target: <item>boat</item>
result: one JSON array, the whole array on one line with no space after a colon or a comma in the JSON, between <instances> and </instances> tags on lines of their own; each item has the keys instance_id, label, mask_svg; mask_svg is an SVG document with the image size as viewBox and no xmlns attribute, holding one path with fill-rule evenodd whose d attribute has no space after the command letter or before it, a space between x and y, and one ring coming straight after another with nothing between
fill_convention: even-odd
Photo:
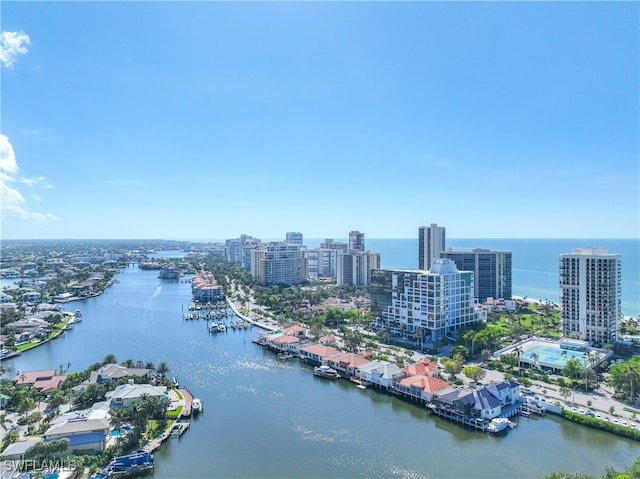
<instances>
[{"instance_id":1,"label":"boat","mask_svg":"<svg viewBox=\"0 0 640 479\"><path fill-rule=\"evenodd\" d=\"M510 421L506 418L493 418L491 422L487 428L487 432L493 433L494 434L498 434L506 430L510 427Z\"/></svg>"},{"instance_id":2,"label":"boat","mask_svg":"<svg viewBox=\"0 0 640 479\"><path fill-rule=\"evenodd\" d=\"M191 405L192 409L192 413L195 415L199 414L203 409L203 406L201 400L197 398L194 398Z\"/></svg>"},{"instance_id":3,"label":"boat","mask_svg":"<svg viewBox=\"0 0 640 479\"><path fill-rule=\"evenodd\" d=\"M295 356L293 353L289 352L282 352L278 354L278 358L282 360L286 360L294 358Z\"/></svg>"},{"instance_id":4,"label":"boat","mask_svg":"<svg viewBox=\"0 0 640 479\"><path fill-rule=\"evenodd\" d=\"M366 385L360 383L359 385L358 383L356 387L359 389L366 389Z\"/></svg>"},{"instance_id":5,"label":"boat","mask_svg":"<svg viewBox=\"0 0 640 479\"><path fill-rule=\"evenodd\" d=\"M115 459L105 468L99 473L101 477L107 478L120 477L128 477L136 475L141 475L154 469L154 459L153 454L146 452L137 452L129 455L119 457Z\"/></svg>"},{"instance_id":6,"label":"boat","mask_svg":"<svg viewBox=\"0 0 640 479\"><path fill-rule=\"evenodd\" d=\"M82 313L80 310L76 310L75 313L74 318L74 322L77 323L82 321Z\"/></svg>"},{"instance_id":7,"label":"boat","mask_svg":"<svg viewBox=\"0 0 640 479\"><path fill-rule=\"evenodd\" d=\"M326 365L322 365L320 366L314 367L314 375L319 376L324 378L335 379L340 377L336 370Z\"/></svg>"}]
</instances>

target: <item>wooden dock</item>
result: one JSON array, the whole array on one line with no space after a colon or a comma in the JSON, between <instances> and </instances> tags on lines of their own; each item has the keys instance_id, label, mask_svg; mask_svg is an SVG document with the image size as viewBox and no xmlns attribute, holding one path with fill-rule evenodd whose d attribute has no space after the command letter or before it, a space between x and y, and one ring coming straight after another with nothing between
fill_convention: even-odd
<instances>
[{"instance_id":1,"label":"wooden dock","mask_svg":"<svg viewBox=\"0 0 640 479\"><path fill-rule=\"evenodd\" d=\"M189 390L185 388L179 389L179 391L183 397L184 401L184 405L181 414L182 417L190 417L192 408L193 397Z\"/></svg>"},{"instance_id":2,"label":"wooden dock","mask_svg":"<svg viewBox=\"0 0 640 479\"><path fill-rule=\"evenodd\" d=\"M189 428L190 424L189 422L175 421L170 428L163 433L163 434L147 443L142 449L144 452L148 452L150 453L156 450L165 441L171 436L180 436Z\"/></svg>"}]
</instances>

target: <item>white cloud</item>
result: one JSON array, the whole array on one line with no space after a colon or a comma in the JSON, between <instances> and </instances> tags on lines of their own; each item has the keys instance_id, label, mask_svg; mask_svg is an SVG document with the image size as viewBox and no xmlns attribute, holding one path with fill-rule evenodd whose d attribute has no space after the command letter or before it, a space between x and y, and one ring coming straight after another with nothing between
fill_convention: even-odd
<instances>
[{"instance_id":1,"label":"white cloud","mask_svg":"<svg viewBox=\"0 0 640 479\"><path fill-rule=\"evenodd\" d=\"M38 185L44 189L49 189L53 188L53 183L49 180L42 176L38 176L34 178L23 177L19 179L20 182L30 188Z\"/></svg>"},{"instance_id":2,"label":"white cloud","mask_svg":"<svg viewBox=\"0 0 640 479\"><path fill-rule=\"evenodd\" d=\"M9 141L8 137L0 133L0 173L10 174L14 174L18 172L18 167L15 159L15 155L13 147Z\"/></svg>"},{"instance_id":3,"label":"white cloud","mask_svg":"<svg viewBox=\"0 0 640 479\"><path fill-rule=\"evenodd\" d=\"M16 182L15 176L19 170L16 160L14 150L7 136L0 134L0 209L3 219L13 219L30 222L36 224L47 224L51 221L56 220L55 214L37 212L30 210L27 206L25 198L19 190L10 184ZM27 180L28 187L38 184L43 184L45 188L52 187L52 184L42 176L38 176L33 180ZM23 178L19 183L24 183Z\"/></svg>"},{"instance_id":4,"label":"white cloud","mask_svg":"<svg viewBox=\"0 0 640 479\"><path fill-rule=\"evenodd\" d=\"M28 51L28 47L31 43L28 35L22 31L18 32L9 32L5 31L0 33L0 62L7 68L11 68L20 55L25 55Z\"/></svg>"},{"instance_id":5,"label":"white cloud","mask_svg":"<svg viewBox=\"0 0 640 479\"><path fill-rule=\"evenodd\" d=\"M37 129L23 129L22 132L23 135L28 136L35 136L40 135L40 131Z\"/></svg>"}]
</instances>

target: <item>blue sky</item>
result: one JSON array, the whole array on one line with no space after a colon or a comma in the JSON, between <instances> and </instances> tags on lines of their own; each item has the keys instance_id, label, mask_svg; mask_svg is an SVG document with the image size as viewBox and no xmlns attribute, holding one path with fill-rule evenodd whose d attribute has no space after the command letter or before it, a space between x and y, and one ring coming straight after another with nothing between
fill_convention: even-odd
<instances>
[{"instance_id":1,"label":"blue sky","mask_svg":"<svg viewBox=\"0 0 640 479\"><path fill-rule=\"evenodd\" d=\"M2 182L2 238L230 238L245 233L264 238L283 238L287 231L301 231L307 238L346 237L349 230L361 230L370 238L416 237L419 225L439 223L451 238L640 237L639 8L638 2L474 2L281 2L138 2L2 2L0 178Z\"/></svg>"}]
</instances>

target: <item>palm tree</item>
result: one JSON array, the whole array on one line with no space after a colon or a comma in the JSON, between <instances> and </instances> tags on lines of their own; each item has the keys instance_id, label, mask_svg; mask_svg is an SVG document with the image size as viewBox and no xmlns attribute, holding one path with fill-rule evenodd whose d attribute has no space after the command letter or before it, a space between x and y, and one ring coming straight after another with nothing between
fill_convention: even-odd
<instances>
[{"instance_id":1,"label":"palm tree","mask_svg":"<svg viewBox=\"0 0 640 479\"><path fill-rule=\"evenodd\" d=\"M532 353L531 354L531 358L533 362L535 367L538 368L539 366L538 362L539 360L539 354L535 352L534 352Z\"/></svg>"},{"instance_id":2,"label":"palm tree","mask_svg":"<svg viewBox=\"0 0 640 479\"><path fill-rule=\"evenodd\" d=\"M109 364L113 364L117 363L117 360L115 355L113 354L107 354L103 360L103 363L104 365Z\"/></svg>"},{"instance_id":3,"label":"palm tree","mask_svg":"<svg viewBox=\"0 0 640 479\"><path fill-rule=\"evenodd\" d=\"M157 373L161 374L164 377L166 374L170 369L167 363L165 362L160 362L157 368Z\"/></svg>"}]
</instances>

